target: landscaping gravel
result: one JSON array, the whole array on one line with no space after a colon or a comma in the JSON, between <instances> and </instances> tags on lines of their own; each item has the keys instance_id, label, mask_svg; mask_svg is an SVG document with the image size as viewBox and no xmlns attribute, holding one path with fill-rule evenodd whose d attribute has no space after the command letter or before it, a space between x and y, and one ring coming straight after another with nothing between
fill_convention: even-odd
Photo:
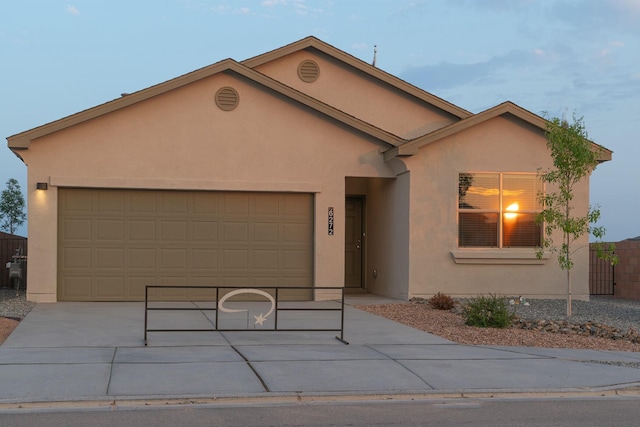
<instances>
[{"instance_id":1,"label":"landscaping gravel","mask_svg":"<svg viewBox=\"0 0 640 427\"><path fill-rule=\"evenodd\" d=\"M514 305L516 314L520 319L533 320L543 319L548 320L561 320L573 323L598 323L612 326L624 332L631 328L640 332L640 301L616 299L611 297L591 296L589 301L572 301L572 318L566 316L567 307L566 300L532 299L526 301L531 305Z\"/></svg>"},{"instance_id":2,"label":"landscaping gravel","mask_svg":"<svg viewBox=\"0 0 640 427\"><path fill-rule=\"evenodd\" d=\"M5 288L0 288L0 317L6 317L18 319L23 319L35 305L35 303L26 301L24 291L22 291L17 295L15 289Z\"/></svg>"}]
</instances>

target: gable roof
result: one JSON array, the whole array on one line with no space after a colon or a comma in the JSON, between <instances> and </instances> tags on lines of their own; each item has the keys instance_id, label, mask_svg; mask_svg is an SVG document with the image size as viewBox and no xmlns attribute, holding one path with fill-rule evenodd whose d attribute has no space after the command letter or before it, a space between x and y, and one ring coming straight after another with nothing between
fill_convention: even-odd
<instances>
[{"instance_id":1,"label":"gable roof","mask_svg":"<svg viewBox=\"0 0 640 427\"><path fill-rule=\"evenodd\" d=\"M538 129L542 132L546 131L547 120L509 101L503 103L479 113L444 127L425 135L416 138L401 146L391 148L384 152L384 161L389 160L395 157L415 155L421 147L442 139L482 123L499 116L512 116ZM598 160L601 162L607 161L612 159L612 152L604 147L592 142L594 150L597 150L600 156Z\"/></svg>"},{"instance_id":2,"label":"gable roof","mask_svg":"<svg viewBox=\"0 0 640 427\"><path fill-rule=\"evenodd\" d=\"M219 73L235 73L299 103L315 110L356 130L366 134L390 146L402 145L406 140L381 129L281 83L267 76L231 59L227 59L167 81L60 119L12 136L7 138L9 147L13 150L28 149L32 140L64 129L143 101L194 82Z\"/></svg>"},{"instance_id":3,"label":"gable roof","mask_svg":"<svg viewBox=\"0 0 640 427\"><path fill-rule=\"evenodd\" d=\"M404 81L386 72L326 43L312 36L308 37L274 50L243 61L241 63L251 68L254 68L290 54L302 50L316 50L336 59L368 75L420 100L438 108L460 119L468 117L472 115L472 113L421 89Z\"/></svg>"},{"instance_id":4,"label":"gable roof","mask_svg":"<svg viewBox=\"0 0 640 427\"><path fill-rule=\"evenodd\" d=\"M16 154L21 150L28 149L32 140L36 139L107 114L219 73L233 74L250 80L265 88L314 110L356 131L381 142L386 147L382 150L385 161L395 157L416 155L421 147L499 116L509 115L523 121L544 132L547 123L545 119L518 106L511 102L506 102L477 114L472 113L433 95L311 36L274 50L240 62L229 58L180 76L60 119L14 135L7 138L9 148ZM255 70L259 66L302 50L314 50L335 59L400 91L456 117L458 121L429 133L410 140L402 138L318 100ZM613 152L593 142L594 149L599 151L601 162L611 160Z\"/></svg>"}]
</instances>

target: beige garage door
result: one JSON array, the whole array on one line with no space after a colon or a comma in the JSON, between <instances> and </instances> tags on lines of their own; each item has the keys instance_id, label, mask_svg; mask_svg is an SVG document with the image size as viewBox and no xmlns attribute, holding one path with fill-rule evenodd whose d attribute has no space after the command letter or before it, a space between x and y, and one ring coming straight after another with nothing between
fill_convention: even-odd
<instances>
[{"instance_id":1,"label":"beige garage door","mask_svg":"<svg viewBox=\"0 0 640 427\"><path fill-rule=\"evenodd\" d=\"M283 193L204 192L81 189L60 188L59 194L58 299L64 301L144 301L144 285L277 286L312 286L313 256L313 199L311 194ZM199 297L203 291L181 289L176 291L163 290L165 296ZM308 297L311 291L300 291L295 297Z\"/></svg>"}]
</instances>

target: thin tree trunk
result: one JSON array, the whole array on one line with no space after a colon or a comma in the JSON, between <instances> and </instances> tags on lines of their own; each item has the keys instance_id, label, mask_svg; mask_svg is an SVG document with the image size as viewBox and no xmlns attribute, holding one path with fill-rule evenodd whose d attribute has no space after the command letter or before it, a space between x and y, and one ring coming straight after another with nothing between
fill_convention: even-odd
<instances>
[{"instance_id":1,"label":"thin tree trunk","mask_svg":"<svg viewBox=\"0 0 640 427\"><path fill-rule=\"evenodd\" d=\"M565 233L565 239L566 251L565 255L567 264L567 317L572 317L572 294L571 271L571 266L569 256L570 258L570 235L567 233Z\"/></svg>"},{"instance_id":2,"label":"thin tree trunk","mask_svg":"<svg viewBox=\"0 0 640 427\"><path fill-rule=\"evenodd\" d=\"M571 269L567 269L567 281L568 285L567 304L567 316L570 317L572 316L572 292L571 273Z\"/></svg>"}]
</instances>

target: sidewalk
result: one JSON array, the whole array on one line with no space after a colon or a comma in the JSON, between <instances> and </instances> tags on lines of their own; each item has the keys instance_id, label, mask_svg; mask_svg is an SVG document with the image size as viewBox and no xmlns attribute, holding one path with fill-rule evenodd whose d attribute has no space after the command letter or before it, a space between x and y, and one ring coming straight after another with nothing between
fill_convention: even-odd
<instances>
[{"instance_id":1,"label":"sidewalk","mask_svg":"<svg viewBox=\"0 0 640 427\"><path fill-rule=\"evenodd\" d=\"M0 348L0 404L39 402L111 401L169 399L273 398L360 395L455 395L479 393L514 393L583 392L630 388L640 388L640 368L625 367L625 363L639 366L640 353L459 345L441 338L347 306L345 310L345 338L350 344L346 345L335 339L336 332L213 332L149 333L148 347L143 344L144 307L142 303L40 303L32 310ZM211 328L210 319L199 311L171 313L162 318L173 327ZM295 315L295 321L317 326L327 322L327 312L304 312ZM370 302L357 298L346 301L355 304Z\"/></svg>"}]
</instances>

